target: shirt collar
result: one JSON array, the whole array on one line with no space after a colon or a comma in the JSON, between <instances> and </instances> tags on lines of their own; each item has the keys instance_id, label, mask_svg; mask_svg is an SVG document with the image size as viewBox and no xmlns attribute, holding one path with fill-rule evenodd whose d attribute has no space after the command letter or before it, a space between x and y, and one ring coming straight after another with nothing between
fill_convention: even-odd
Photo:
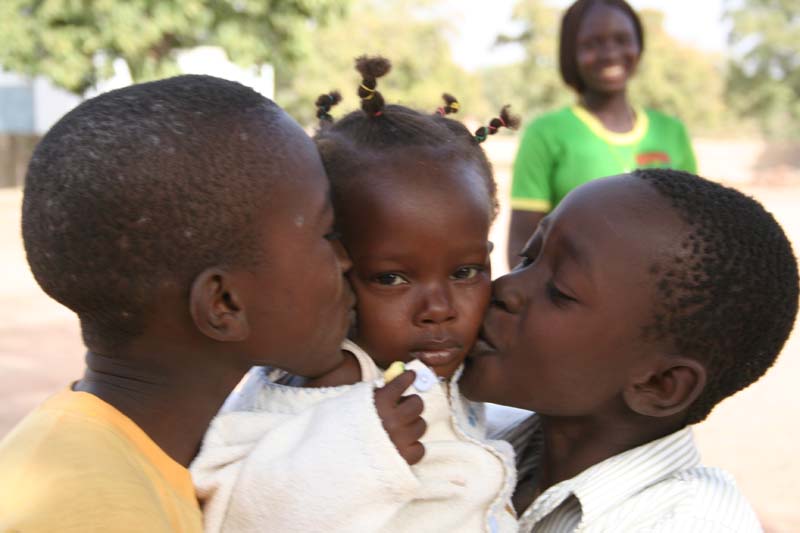
<instances>
[{"instance_id":1,"label":"shirt collar","mask_svg":"<svg viewBox=\"0 0 800 533\"><path fill-rule=\"evenodd\" d=\"M609 144L620 145L630 145L638 142L642 140L647 132L649 125L649 120L646 112L640 108L634 108L634 124L630 131L622 133L612 131L606 128L601 121L585 108L579 105L574 105L571 109L574 115L589 128L590 131Z\"/></svg>"},{"instance_id":2,"label":"shirt collar","mask_svg":"<svg viewBox=\"0 0 800 533\"><path fill-rule=\"evenodd\" d=\"M589 468L571 480L566 481L580 502L582 510L582 521L591 521L613 507L617 506L642 489L655 484L681 470L700 465L700 455L695 445L691 428L686 427L669 435L614 456Z\"/></svg>"},{"instance_id":3,"label":"shirt collar","mask_svg":"<svg viewBox=\"0 0 800 533\"><path fill-rule=\"evenodd\" d=\"M573 495L578 499L582 513L581 523L591 522L610 509L619 505L634 494L680 471L700 465L700 455L695 445L691 428L686 427L669 435L611 457L590 467L571 479L563 481L549 488L537 498L523 515L529 515L535 524ZM536 444L531 448L521 450L522 438L512 443L520 455L517 459L518 467L531 462L527 455L532 454L537 466L541 456L541 425L534 414L530 419L521 423L527 442ZM517 437L521 437L523 432L517 432Z\"/></svg>"}]
</instances>

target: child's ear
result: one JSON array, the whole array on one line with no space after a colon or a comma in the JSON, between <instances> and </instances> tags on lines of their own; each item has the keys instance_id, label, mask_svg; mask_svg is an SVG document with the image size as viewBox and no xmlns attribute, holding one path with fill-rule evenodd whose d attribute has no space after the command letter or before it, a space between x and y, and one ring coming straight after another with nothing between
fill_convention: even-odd
<instances>
[{"instance_id":1,"label":"child's ear","mask_svg":"<svg viewBox=\"0 0 800 533\"><path fill-rule=\"evenodd\" d=\"M631 380L623 392L624 398L629 408L642 415L654 417L667 417L684 411L693 403L702 391L706 383L706 369L699 361L686 357L670 355L658 356L657 363Z\"/></svg>"},{"instance_id":2,"label":"child's ear","mask_svg":"<svg viewBox=\"0 0 800 533\"><path fill-rule=\"evenodd\" d=\"M230 273L218 268L209 268L200 273L195 279L190 290L190 313L197 328L205 335L215 340L229 342L235 342L245 340L249 335L249 326L242 297L238 288L233 284Z\"/></svg>"}]
</instances>

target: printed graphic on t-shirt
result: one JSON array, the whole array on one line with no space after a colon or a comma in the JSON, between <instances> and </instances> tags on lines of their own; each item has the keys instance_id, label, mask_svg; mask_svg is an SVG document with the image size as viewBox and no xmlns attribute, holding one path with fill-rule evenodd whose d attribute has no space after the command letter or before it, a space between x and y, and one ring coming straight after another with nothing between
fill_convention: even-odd
<instances>
[{"instance_id":1,"label":"printed graphic on t-shirt","mask_svg":"<svg viewBox=\"0 0 800 533\"><path fill-rule=\"evenodd\" d=\"M636 163L638 167L643 167L654 166L652 167L668 166L670 162L670 157L666 152L658 151L652 151L650 152L643 152L636 155Z\"/></svg>"}]
</instances>

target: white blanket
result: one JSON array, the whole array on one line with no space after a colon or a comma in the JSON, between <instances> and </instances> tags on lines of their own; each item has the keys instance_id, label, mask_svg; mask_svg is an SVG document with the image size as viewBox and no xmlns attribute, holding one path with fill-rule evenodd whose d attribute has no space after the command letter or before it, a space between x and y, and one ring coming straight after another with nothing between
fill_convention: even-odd
<instances>
[{"instance_id":1,"label":"white blanket","mask_svg":"<svg viewBox=\"0 0 800 533\"><path fill-rule=\"evenodd\" d=\"M423 397L428 428L422 440L427 450L423 460L410 468L399 454L383 428L373 401L373 390L380 380L339 387L317 388L287 387L270 382L262 371L255 371L230 411L215 417L191 470L203 508L206 531L252 532L452 532L516 532L518 526L509 502L515 483L512 450L505 442L485 441L482 407L461 398L454 383L438 383L425 392L411 391ZM363 368L362 373L370 378L380 373L359 347L348 342L344 348L357 354ZM412 369L421 362L409 363Z\"/></svg>"}]
</instances>

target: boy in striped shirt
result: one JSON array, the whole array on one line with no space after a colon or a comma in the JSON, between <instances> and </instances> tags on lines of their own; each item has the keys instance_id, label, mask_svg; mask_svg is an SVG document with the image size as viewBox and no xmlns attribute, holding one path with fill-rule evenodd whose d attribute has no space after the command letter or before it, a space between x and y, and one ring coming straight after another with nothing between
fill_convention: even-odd
<instances>
[{"instance_id":1,"label":"boy in striped shirt","mask_svg":"<svg viewBox=\"0 0 800 533\"><path fill-rule=\"evenodd\" d=\"M758 202L732 189L677 170L647 169L590 182L574 190L542 221L521 254L524 259L514 271L494 282L492 303L485 318L480 341L469 358L461 381L462 391L472 400L497 403L537 412L505 435L517 450L518 483L513 502L520 517L520 531L727 531L761 531L760 524L728 473L701 465L689 425L702 421L717 403L757 380L774 362L793 326L798 304L798 272L793 250L781 227Z\"/></svg>"}]
</instances>

